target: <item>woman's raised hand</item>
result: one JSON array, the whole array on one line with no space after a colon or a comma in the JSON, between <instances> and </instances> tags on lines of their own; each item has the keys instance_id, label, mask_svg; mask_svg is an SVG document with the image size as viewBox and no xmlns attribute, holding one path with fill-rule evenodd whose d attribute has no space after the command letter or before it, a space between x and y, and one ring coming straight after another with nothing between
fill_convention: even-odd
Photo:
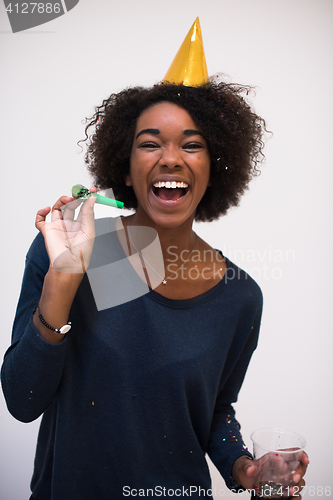
<instances>
[{"instance_id":1,"label":"woman's raised hand","mask_svg":"<svg viewBox=\"0 0 333 500\"><path fill-rule=\"evenodd\" d=\"M51 265L57 271L67 273L84 273L88 267L94 243L95 234L94 215L94 209L95 197L91 196L82 203L82 200L76 200L67 196L62 196L56 202L52 208L48 207L42 209L37 212L35 226L43 234ZM75 214L75 210L81 203L81 207L77 219L74 220ZM51 209L51 222L47 223L46 218ZM98 190L94 187L89 190L94 193Z\"/></svg>"}]
</instances>

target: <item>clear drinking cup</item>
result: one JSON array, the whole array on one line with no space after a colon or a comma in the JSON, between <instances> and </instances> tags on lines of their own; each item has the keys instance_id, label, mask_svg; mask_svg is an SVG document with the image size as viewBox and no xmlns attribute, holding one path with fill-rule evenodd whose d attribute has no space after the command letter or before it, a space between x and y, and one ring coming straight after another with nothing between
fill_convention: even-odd
<instances>
[{"instance_id":1,"label":"clear drinking cup","mask_svg":"<svg viewBox=\"0 0 333 500\"><path fill-rule=\"evenodd\" d=\"M263 428L255 431L250 435L253 442L254 463L258 469L254 481L253 488L257 497L268 499L277 498L284 499L292 494L290 491L295 484L293 481L293 476L298 465L300 456L306 444L305 439L300 435L293 432L277 428Z\"/></svg>"}]
</instances>

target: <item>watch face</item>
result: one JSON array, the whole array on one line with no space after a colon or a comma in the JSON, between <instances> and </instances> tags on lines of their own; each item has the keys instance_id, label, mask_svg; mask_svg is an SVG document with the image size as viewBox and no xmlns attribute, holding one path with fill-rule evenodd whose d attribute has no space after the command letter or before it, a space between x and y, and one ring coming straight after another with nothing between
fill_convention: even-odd
<instances>
[{"instance_id":1,"label":"watch face","mask_svg":"<svg viewBox=\"0 0 333 500\"><path fill-rule=\"evenodd\" d=\"M71 325L67 324L65 325L61 328L60 328L59 332L62 334L66 334L71 328Z\"/></svg>"}]
</instances>

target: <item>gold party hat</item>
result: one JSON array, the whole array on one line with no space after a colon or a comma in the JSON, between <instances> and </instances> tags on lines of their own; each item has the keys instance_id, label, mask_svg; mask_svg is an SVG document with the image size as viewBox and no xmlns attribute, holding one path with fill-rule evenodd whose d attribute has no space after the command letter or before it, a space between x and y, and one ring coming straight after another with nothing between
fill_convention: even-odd
<instances>
[{"instance_id":1,"label":"gold party hat","mask_svg":"<svg viewBox=\"0 0 333 500\"><path fill-rule=\"evenodd\" d=\"M184 40L173 61L163 80L163 83L180 84L187 86L197 86L205 84L209 81L206 61L204 52L202 34L198 16Z\"/></svg>"}]
</instances>

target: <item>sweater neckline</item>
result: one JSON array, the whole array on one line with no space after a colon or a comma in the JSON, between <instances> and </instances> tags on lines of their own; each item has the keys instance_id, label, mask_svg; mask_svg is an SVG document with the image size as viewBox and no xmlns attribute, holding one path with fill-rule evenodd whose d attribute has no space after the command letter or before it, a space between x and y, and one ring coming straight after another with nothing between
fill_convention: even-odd
<instances>
[{"instance_id":1,"label":"sweater neckline","mask_svg":"<svg viewBox=\"0 0 333 500\"><path fill-rule=\"evenodd\" d=\"M212 296L218 293L223 289L226 284L226 280L224 279L231 264L228 258L224 257L221 251L217 250L224 258L227 266L226 271L224 275L221 280L208 290L198 295L191 298L185 299L172 299L165 297L154 290L150 288L147 297L164 305L175 308L185 308L190 307L196 305L201 302L203 302Z\"/></svg>"},{"instance_id":2,"label":"sweater neckline","mask_svg":"<svg viewBox=\"0 0 333 500\"><path fill-rule=\"evenodd\" d=\"M167 306L175 308L185 308L193 306L201 302L203 302L212 296L220 292L220 291L225 285L225 280L224 278L227 274L228 269L231 264L230 260L223 255L222 251L216 249L221 255L225 259L226 265L226 270L224 275L221 280L208 290L198 295L191 298L185 299L172 299L165 297L159 293L149 287L149 291L146 295L149 299L153 300ZM120 222L123 227L122 216L114 220L115 224L115 228L117 231L117 221ZM118 238L119 244L125 257L127 257L124 251Z\"/></svg>"}]
</instances>

